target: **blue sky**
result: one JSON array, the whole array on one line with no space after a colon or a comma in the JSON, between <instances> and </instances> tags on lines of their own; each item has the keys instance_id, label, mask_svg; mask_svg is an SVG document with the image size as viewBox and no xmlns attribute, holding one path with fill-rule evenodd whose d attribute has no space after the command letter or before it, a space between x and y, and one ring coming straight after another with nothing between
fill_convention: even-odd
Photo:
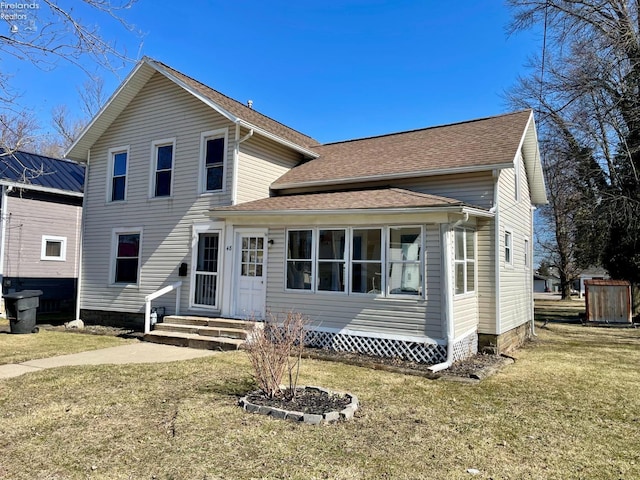
<instances>
[{"instance_id":1,"label":"blue sky","mask_svg":"<svg viewBox=\"0 0 640 480\"><path fill-rule=\"evenodd\" d=\"M541 39L536 32L507 35L506 30L510 13L500 0L426 1L345 0L325 1L190 1L139 0L123 17L145 34L142 38L129 34L107 19L95 14L83 14L83 18L100 26L103 35L125 46L132 57L151 56L242 102L252 98L255 109L322 142L327 142L419 128L498 114L508 110L502 95L525 70L528 57L541 51ZM65 104L72 109L79 109L77 88L87 79L79 69L62 64L50 71L37 70L24 61L2 58L0 68L14 75L14 85L19 85L23 93L20 103L34 110L45 127L54 105ZM132 64L117 74L102 73L109 96L132 68Z\"/></svg>"}]
</instances>

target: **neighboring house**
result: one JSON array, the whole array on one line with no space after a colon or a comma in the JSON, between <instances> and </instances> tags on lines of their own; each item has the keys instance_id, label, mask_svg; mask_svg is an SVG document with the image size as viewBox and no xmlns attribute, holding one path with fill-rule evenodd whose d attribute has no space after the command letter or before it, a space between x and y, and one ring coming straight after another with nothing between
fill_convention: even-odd
<instances>
[{"instance_id":1,"label":"neighboring house","mask_svg":"<svg viewBox=\"0 0 640 480\"><path fill-rule=\"evenodd\" d=\"M76 286L79 273L79 249L83 194L84 166L75 162L19 151L11 153L0 152L0 207L1 211L0 234L0 272L3 294L26 290L43 290L38 312L73 312L76 299Z\"/></svg>"},{"instance_id":2,"label":"neighboring house","mask_svg":"<svg viewBox=\"0 0 640 480\"><path fill-rule=\"evenodd\" d=\"M610 278L607 271L603 268L599 267L590 267L580 273L579 278L574 281L573 288L575 290L579 293L580 298L584 298L586 291L585 281L590 280L604 280Z\"/></svg>"},{"instance_id":3,"label":"neighboring house","mask_svg":"<svg viewBox=\"0 0 640 480\"><path fill-rule=\"evenodd\" d=\"M521 341L528 333L533 316L532 205L547 203L532 112L526 111L443 126L324 145L156 61L144 58L67 153L70 158L88 163L80 305L83 321L142 325L146 296L182 279L181 314L255 319L296 309L311 318L316 345L397 355L429 363L451 361L476 351L479 342L502 352ZM175 292L153 301L171 314L175 308Z\"/></svg>"},{"instance_id":4,"label":"neighboring house","mask_svg":"<svg viewBox=\"0 0 640 480\"><path fill-rule=\"evenodd\" d=\"M547 292L556 293L558 292L560 283L560 279L554 275L546 276L540 275L534 272L534 292L539 293Z\"/></svg>"}]
</instances>

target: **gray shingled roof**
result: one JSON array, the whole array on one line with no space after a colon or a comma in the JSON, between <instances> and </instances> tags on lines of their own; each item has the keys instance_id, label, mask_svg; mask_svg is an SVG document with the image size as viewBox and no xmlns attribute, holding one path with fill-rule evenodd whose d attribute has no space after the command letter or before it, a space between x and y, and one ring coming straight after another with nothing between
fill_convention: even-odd
<instances>
[{"instance_id":1,"label":"gray shingled roof","mask_svg":"<svg viewBox=\"0 0 640 480\"><path fill-rule=\"evenodd\" d=\"M241 212L326 211L362 209L392 209L461 207L465 204L459 200L396 188L381 188L375 189L316 193L279 196L266 198L244 203L235 206L212 208L212 212Z\"/></svg>"},{"instance_id":2,"label":"gray shingled roof","mask_svg":"<svg viewBox=\"0 0 640 480\"><path fill-rule=\"evenodd\" d=\"M9 153L0 152L0 179L15 183L66 191L76 193L83 193L85 168L76 162L20 151Z\"/></svg>"},{"instance_id":3,"label":"gray shingled roof","mask_svg":"<svg viewBox=\"0 0 640 480\"><path fill-rule=\"evenodd\" d=\"M311 184L356 182L383 176L407 176L447 170L490 169L494 166L504 166L513 162L532 112L528 110L498 116L448 125L323 145L311 148L320 156L294 168L275 181L271 188L280 189L300 185Z\"/></svg>"}]
</instances>

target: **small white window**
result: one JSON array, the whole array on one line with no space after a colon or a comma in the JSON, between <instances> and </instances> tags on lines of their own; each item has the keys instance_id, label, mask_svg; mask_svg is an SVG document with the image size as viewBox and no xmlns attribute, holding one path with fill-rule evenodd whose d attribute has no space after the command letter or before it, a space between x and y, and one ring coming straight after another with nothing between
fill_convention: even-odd
<instances>
[{"instance_id":1,"label":"small white window","mask_svg":"<svg viewBox=\"0 0 640 480\"><path fill-rule=\"evenodd\" d=\"M524 260L525 268L529 268L530 266L530 246L529 239L525 239L524 242Z\"/></svg>"},{"instance_id":2,"label":"small white window","mask_svg":"<svg viewBox=\"0 0 640 480\"><path fill-rule=\"evenodd\" d=\"M454 230L454 257L455 279L455 295L470 293L475 291L475 274L476 270L475 253L476 244L475 231L463 228L459 228Z\"/></svg>"},{"instance_id":3,"label":"small white window","mask_svg":"<svg viewBox=\"0 0 640 480\"><path fill-rule=\"evenodd\" d=\"M66 249L67 239L66 237L52 236L42 236L41 260L66 261Z\"/></svg>"},{"instance_id":4,"label":"small white window","mask_svg":"<svg viewBox=\"0 0 640 480\"><path fill-rule=\"evenodd\" d=\"M504 240L504 247L505 263L508 265L513 265L513 261L512 238L512 233L509 231L505 231Z\"/></svg>"}]
</instances>

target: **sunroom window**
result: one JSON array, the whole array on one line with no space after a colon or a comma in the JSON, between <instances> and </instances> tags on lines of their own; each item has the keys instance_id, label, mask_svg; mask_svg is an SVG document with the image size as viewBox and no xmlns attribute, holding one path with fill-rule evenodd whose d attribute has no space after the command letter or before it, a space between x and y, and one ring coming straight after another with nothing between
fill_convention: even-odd
<instances>
[{"instance_id":1,"label":"sunroom window","mask_svg":"<svg viewBox=\"0 0 640 480\"><path fill-rule=\"evenodd\" d=\"M388 293L392 295L396 294L403 295L420 295L422 292L422 280L420 272L421 258L422 234L422 228L418 226L410 227L393 227L389 228L389 245L387 265Z\"/></svg>"},{"instance_id":2,"label":"sunroom window","mask_svg":"<svg viewBox=\"0 0 640 480\"><path fill-rule=\"evenodd\" d=\"M346 230L319 230L318 235L318 260L317 265L318 291L345 291L345 250Z\"/></svg>"},{"instance_id":3,"label":"sunroom window","mask_svg":"<svg viewBox=\"0 0 640 480\"><path fill-rule=\"evenodd\" d=\"M312 230L292 230L288 232L287 245L287 269L286 286L288 289L311 290L313 277L312 266L312 242L313 234Z\"/></svg>"},{"instance_id":4,"label":"sunroom window","mask_svg":"<svg viewBox=\"0 0 640 480\"><path fill-rule=\"evenodd\" d=\"M354 229L352 235L352 245L351 256L352 262L351 285L351 292L356 293L361 293L380 294L382 291L382 240L381 229Z\"/></svg>"}]
</instances>

